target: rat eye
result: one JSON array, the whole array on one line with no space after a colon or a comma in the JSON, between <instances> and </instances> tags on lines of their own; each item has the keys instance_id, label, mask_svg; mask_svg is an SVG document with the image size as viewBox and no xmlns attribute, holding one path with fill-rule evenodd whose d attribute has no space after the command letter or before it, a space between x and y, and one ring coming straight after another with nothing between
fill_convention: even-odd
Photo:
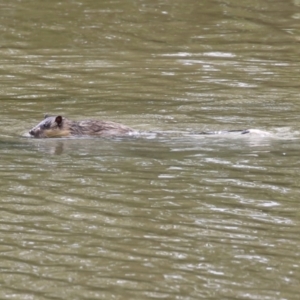
<instances>
[{"instance_id":1,"label":"rat eye","mask_svg":"<svg viewBox=\"0 0 300 300\"><path fill-rule=\"evenodd\" d=\"M44 126L41 126L45 129L49 127L48 126L45 122L45 124L42 125Z\"/></svg>"}]
</instances>

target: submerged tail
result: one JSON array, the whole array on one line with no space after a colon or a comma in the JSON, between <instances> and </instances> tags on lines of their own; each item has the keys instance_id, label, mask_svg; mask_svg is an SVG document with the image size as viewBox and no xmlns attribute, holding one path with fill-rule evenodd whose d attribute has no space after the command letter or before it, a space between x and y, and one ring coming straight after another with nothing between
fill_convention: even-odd
<instances>
[{"instance_id":1,"label":"submerged tail","mask_svg":"<svg viewBox=\"0 0 300 300\"><path fill-rule=\"evenodd\" d=\"M195 132L195 134L204 135L216 135L230 133L234 133L247 134L251 132L247 129L243 129L245 130L228 130L216 131L200 132Z\"/></svg>"}]
</instances>

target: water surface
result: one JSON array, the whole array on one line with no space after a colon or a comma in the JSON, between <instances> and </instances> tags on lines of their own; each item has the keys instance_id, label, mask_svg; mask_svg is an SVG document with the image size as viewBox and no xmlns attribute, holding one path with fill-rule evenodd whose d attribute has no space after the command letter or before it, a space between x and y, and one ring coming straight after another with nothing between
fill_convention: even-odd
<instances>
[{"instance_id":1,"label":"water surface","mask_svg":"<svg viewBox=\"0 0 300 300\"><path fill-rule=\"evenodd\" d=\"M0 298L7 299L277 299L298 299L300 278L299 263L299 154L299 29L298 22L300 10L298 1L198 1L72 1L64 2L26 1L1 2L0 31L1 124L0 141L1 212L0 223L1 257ZM166 133L157 137L147 135L130 139L31 139L25 137L28 130L41 120L44 113L59 114L75 120L94 118L117 121L142 131L158 131ZM241 129L256 128L270 134L200 136L194 133L205 130Z\"/></svg>"}]
</instances>

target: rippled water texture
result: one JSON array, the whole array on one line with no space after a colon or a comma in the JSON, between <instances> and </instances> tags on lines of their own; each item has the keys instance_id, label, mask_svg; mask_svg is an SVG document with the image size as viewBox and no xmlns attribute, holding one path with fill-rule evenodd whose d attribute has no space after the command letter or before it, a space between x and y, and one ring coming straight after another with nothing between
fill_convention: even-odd
<instances>
[{"instance_id":1,"label":"rippled water texture","mask_svg":"<svg viewBox=\"0 0 300 300\"><path fill-rule=\"evenodd\" d=\"M299 50L300 1L178 1L49 1L34 0L30 1L1 1L0 6L0 78L1 82L0 139L1 208L0 225L0 299L221 299L298 300L300 281L299 138ZM77 120L92 118L116 121L146 133L135 138L101 139L86 138L70 139L33 139L26 137L28 131L42 119L44 113L58 114ZM204 136L197 132L248 128L260 129L244 136L236 133ZM146 134L149 130L160 134Z\"/></svg>"}]
</instances>

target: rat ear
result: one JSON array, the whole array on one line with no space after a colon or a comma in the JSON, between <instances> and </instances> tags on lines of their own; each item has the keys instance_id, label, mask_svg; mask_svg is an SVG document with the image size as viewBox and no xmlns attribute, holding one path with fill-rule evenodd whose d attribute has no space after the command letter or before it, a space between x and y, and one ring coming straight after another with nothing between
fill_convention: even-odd
<instances>
[{"instance_id":1,"label":"rat ear","mask_svg":"<svg viewBox=\"0 0 300 300\"><path fill-rule=\"evenodd\" d=\"M51 116L47 113L45 114L44 115L44 119L45 119Z\"/></svg>"},{"instance_id":2,"label":"rat ear","mask_svg":"<svg viewBox=\"0 0 300 300\"><path fill-rule=\"evenodd\" d=\"M57 116L55 119L55 121L60 128L62 121L62 117L61 116Z\"/></svg>"}]
</instances>

